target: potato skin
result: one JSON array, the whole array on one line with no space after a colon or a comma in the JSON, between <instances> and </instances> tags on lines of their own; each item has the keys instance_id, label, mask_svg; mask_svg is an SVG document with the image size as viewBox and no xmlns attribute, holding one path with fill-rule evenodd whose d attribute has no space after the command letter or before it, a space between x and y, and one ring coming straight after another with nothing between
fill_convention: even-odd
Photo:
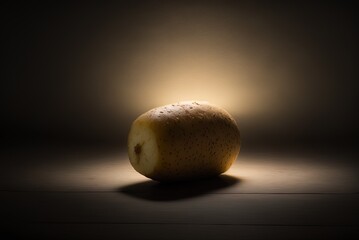
<instances>
[{"instance_id":1,"label":"potato skin","mask_svg":"<svg viewBox=\"0 0 359 240\"><path fill-rule=\"evenodd\" d=\"M224 110L208 103L200 102L180 102L180 103L168 105L156 108L149 111L140 116L136 121L146 121L155 134L158 148L158 161L152 173L146 176L158 181L179 181L196 179L219 175L229 169L229 168L238 156L240 149L240 134L235 120Z\"/></svg>"}]
</instances>

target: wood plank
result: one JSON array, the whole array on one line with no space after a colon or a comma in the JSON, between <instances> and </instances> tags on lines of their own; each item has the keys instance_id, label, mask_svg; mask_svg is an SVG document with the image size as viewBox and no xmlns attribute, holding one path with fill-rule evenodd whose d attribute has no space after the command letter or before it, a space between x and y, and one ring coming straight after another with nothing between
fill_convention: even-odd
<instances>
[{"instance_id":1,"label":"wood plank","mask_svg":"<svg viewBox=\"0 0 359 240\"><path fill-rule=\"evenodd\" d=\"M220 240L245 239L294 239L292 240L301 239L358 239L359 235L359 230L357 227L329 226L249 226L227 225L191 225L161 224L29 224L21 226L21 232L17 226L5 233L10 239L16 238L57 239L113 239L115 238L123 240L128 239L138 240L149 239L164 240L171 239L175 240L192 239Z\"/></svg>"},{"instance_id":2,"label":"wood plank","mask_svg":"<svg viewBox=\"0 0 359 240\"><path fill-rule=\"evenodd\" d=\"M120 193L12 193L0 193L1 200L0 211L2 218L9 222L18 223L41 223L45 222L54 223L125 223L190 224L236 224L291 225L354 225L359 223L359 194L346 195L270 194L211 194L200 197L168 201L155 201L150 199L134 197Z\"/></svg>"},{"instance_id":3,"label":"wood plank","mask_svg":"<svg viewBox=\"0 0 359 240\"><path fill-rule=\"evenodd\" d=\"M133 170L129 163L125 152L80 153L74 152L65 153L55 151L48 153L40 153L16 154L6 155L0 170L0 191L116 191L122 188L132 189L154 184L152 181L142 176ZM238 160L226 174L228 176L225 180L221 179L215 183L200 183L193 186L187 185L183 188L189 188L191 192L199 191L221 193L352 193L359 192L358 164L354 164L350 158L342 158L338 156L333 159L317 156L290 156L241 154Z\"/></svg>"},{"instance_id":4,"label":"wood plank","mask_svg":"<svg viewBox=\"0 0 359 240\"><path fill-rule=\"evenodd\" d=\"M75 238L88 239L102 239L112 237L123 239L231 239L235 238L256 239L270 238L283 239L305 239L312 238L317 239L344 238L359 232L359 183L357 174L358 164L349 157L339 156L328 157L315 155L300 156L292 155L270 155L242 154L236 163L226 175L215 179L191 183L167 185L148 180L135 172L129 164L125 152L121 151L112 152L60 151L56 149L47 151L14 152L10 154L0 154L2 165L0 169L0 214L4 223L0 229L0 236L13 236L59 239Z\"/></svg>"}]
</instances>

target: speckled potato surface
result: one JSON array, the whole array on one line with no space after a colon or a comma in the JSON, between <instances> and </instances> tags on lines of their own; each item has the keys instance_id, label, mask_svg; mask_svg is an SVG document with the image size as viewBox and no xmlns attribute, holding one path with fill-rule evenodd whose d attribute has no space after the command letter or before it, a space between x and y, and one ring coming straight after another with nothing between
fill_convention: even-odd
<instances>
[{"instance_id":1,"label":"speckled potato surface","mask_svg":"<svg viewBox=\"0 0 359 240\"><path fill-rule=\"evenodd\" d=\"M229 169L229 168L236 159L240 150L240 134L236 122L230 114L221 108L205 102L181 102L177 103L155 108L141 115L132 124L128 138L128 152L130 161L135 170L147 177L159 181L180 181L196 179L219 175Z\"/></svg>"}]
</instances>

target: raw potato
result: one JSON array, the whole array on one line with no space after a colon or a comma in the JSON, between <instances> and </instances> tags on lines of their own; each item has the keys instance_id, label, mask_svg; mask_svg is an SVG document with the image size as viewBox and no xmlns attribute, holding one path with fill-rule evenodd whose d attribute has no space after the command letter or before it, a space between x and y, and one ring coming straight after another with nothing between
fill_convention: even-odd
<instances>
[{"instance_id":1,"label":"raw potato","mask_svg":"<svg viewBox=\"0 0 359 240\"><path fill-rule=\"evenodd\" d=\"M224 110L205 102L181 102L164 106L153 109L139 116L132 124L128 138L128 152L130 161L135 170L147 177L159 181L179 181L196 179L219 175L229 169L229 168L238 156L240 149L240 134L235 120Z\"/></svg>"}]
</instances>

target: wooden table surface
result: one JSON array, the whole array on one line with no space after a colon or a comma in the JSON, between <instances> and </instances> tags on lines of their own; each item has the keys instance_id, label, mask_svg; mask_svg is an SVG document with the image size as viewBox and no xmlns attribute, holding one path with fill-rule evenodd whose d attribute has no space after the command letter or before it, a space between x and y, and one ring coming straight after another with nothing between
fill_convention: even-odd
<instances>
[{"instance_id":1,"label":"wooden table surface","mask_svg":"<svg viewBox=\"0 0 359 240\"><path fill-rule=\"evenodd\" d=\"M228 172L217 178L190 183L174 184L161 184L150 180L136 173L130 165L125 151L117 150L90 149L36 148L8 148L1 153L0 184L0 195L1 199L0 212L3 223L1 229L1 239L26 238L33 237L39 239L223 239L338 239L359 237L359 179L357 173L359 169L354 157L347 154L311 154L241 153L237 161Z\"/></svg>"}]
</instances>

